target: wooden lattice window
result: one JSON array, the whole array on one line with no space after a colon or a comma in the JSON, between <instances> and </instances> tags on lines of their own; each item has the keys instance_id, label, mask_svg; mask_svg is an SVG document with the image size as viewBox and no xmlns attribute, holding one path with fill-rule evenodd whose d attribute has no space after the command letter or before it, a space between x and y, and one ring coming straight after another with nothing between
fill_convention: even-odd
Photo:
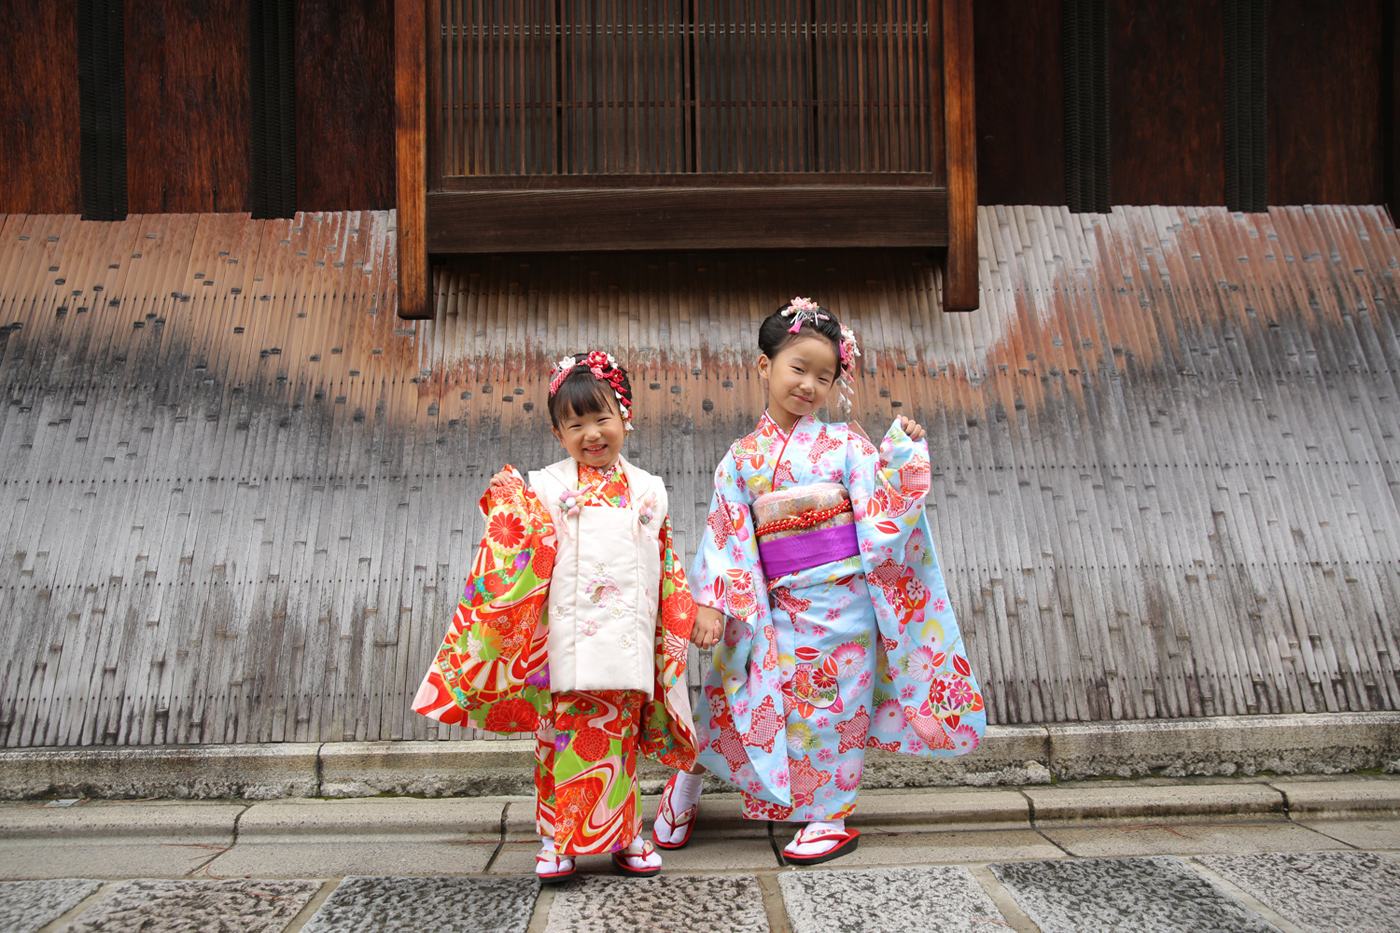
<instances>
[{"instance_id":1,"label":"wooden lattice window","mask_svg":"<svg viewBox=\"0 0 1400 933\"><path fill-rule=\"evenodd\" d=\"M419 67L407 38L400 44L399 113L412 114L414 68L425 67L426 155L425 247L435 253L593 249L948 246L952 257L962 242L971 251L959 261L959 303L975 306L975 178L971 91L971 0L771 0L426 0L427 57ZM401 208L416 145L410 116L399 134ZM396 0L402 25L412 26L416 0Z\"/></svg>"},{"instance_id":2,"label":"wooden lattice window","mask_svg":"<svg viewBox=\"0 0 1400 933\"><path fill-rule=\"evenodd\" d=\"M491 177L633 175L914 173L939 178L943 175L941 82L937 26L931 30L927 3L739 2L732 0L679 0L602 2L582 0L446 0L442 3L440 107L436 108L444 182Z\"/></svg>"}]
</instances>

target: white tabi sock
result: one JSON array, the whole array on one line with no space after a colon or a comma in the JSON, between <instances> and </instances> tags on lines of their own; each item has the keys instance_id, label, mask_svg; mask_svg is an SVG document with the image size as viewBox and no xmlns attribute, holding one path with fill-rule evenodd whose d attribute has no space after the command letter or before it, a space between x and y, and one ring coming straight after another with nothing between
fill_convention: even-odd
<instances>
[{"instance_id":1,"label":"white tabi sock","mask_svg":"<svg viewBox=\"0 0 1400 933\"><path fill-rule=\"evenodd\" d=\"M561 856L558 852L556 839L551 835L541 837L542 846L540 855L553 856L553 865L548 861L536 861L536 872L541 875L552 874L556 871L569 871L573 866L573 858L566 856Z\"/></svg>"},{"instance_id":2,"label":"white tabi sock","mask_svg":"<svg viewBox=\"0 0 1400 933\"><path fill-rule=\"evenodd\" d=\"M703 790L703 775L695 775L688 772L679 772L672 796L672 807L677 816L696 805Z\"/></svg>"},{"instance_id":3,"label":"white tabi sock","mask_svg":"<svg viewBox=\"0 0 1400 933\"><path fill-rule=\"evenodd\" d=\"M703 775L694 775L687 772L680 772L676 777L671 796L671 806L675 817L679 819L685 812L696 805L703 789ZM653 828L653 835L660 843L667 844L684 835L687 830L669 825L658 812L658 818Z\"/></svg>"},{"instance_id":4,"label":"white tabi sock","mask_svg":"<svg viewBox=\"0 0 1400 933\"><path fill-rule=\"evenodd\" d=\"M620 854L633 869L643 869L658 868L663 864L660 855L653 850L647 855L643 855L645 840L639 834Z\"/></svg>"}]
</instances>

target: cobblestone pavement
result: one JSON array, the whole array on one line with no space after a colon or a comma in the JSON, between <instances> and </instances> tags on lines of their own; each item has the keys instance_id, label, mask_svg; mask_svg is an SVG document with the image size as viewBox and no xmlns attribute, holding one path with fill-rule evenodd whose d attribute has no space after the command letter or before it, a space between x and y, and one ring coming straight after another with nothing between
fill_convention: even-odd
<instances>
[{"instance_id":1,"label":"cobblestone pavement","mask_svg":"<svg viewBox=\"0 0 1400 933\"><path fill-rule=\"evenodd\" d=\"M0 804L0 879L0 918L0 933L234 933L667 933L856 933L883 931L1064 933L1089 930L1143 933L1400 933L1400 814L1393 780L1366 787L1373 801L1359 813L1357 788L1334 784L1336 802L1294 814L1222 805L1242 798L1237 783L1184 809L1165 793L1156 811L1132 797L1095 785L1096 815L1047 820L1017 818L1006 790L870 795L859 848L847 857L813 868L788 868L778 858L787 828L732 820L732 807L723 799L706 800L710 828L684 850L666 853L666 871L653 880L615 878L606 857L582 858L580 879L547 889L535 883L527 801L277 801L270 804L83 803L52 815L38 802ZM231 807L241 808L225 836L219 822ZM950 794L956 795L958 820L948 820Z\"/></svg>"}]
</instances>

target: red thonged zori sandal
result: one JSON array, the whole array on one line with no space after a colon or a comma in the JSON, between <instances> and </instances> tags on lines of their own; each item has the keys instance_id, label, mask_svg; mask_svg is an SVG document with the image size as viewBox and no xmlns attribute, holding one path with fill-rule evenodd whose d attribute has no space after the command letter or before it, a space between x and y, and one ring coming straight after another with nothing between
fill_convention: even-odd
<instances>
[{"instance_id":1,"label":"red thonged zori sandal","mask_svg":"<svg viewBox=\"0 0 1400 933\"><path fill-rule=\"evenodd\" d=\"M653 843L658 848L670 850L680 849L686 846L690 841L698 811L698 803L677 816L672 806L672 799L676 783L680 775L679 772L670 778L662 793L653 827ZM663 822L671 827L673 832L684 827L685 835L678 840L673 837L670 842L664 842L655 836L655 823Z\"/></svg>"},{"instance_id":2,"label":"red thonged zori sandal","mask_svg":"<svg viewBox=\"0 0 1400 933\"><path fill-rule=\"evenodd\" d=\"M578 870L576 859L553 852L543 851L536 855L537 866L543 863L553 863L554 871L541 872L537 867L536 876L542 884L552 884L562 882L575 876ZM566 862L571 863L567 869L562 869L561 865Z\"/></svg>"},{"instance_id":3,"label":"red thonged zori sandal","mask_svg":"<svg viewBox=\"0 0 1400 933\"><path fill-rule=\"evenodd\" d=\"M805 828L797 833L796 841L800 844L812 844L830 840L837 841L837 845L830 849L820 853L808 855L799 855L783 851L783 858L787 863L797 865L815 865L835 859L854 851L857 847L860 834L858 830L844 830L828 829L808 834Z\"/></svg>"},{"instance_id":4,"label":"red thonged zori sandal","mask_svg":"<svg viewBox=\"0 0 1400 933\"><path fill-rule=\"evenodd\" d=\"M627 861L628 857L646 859L656 852L650 840L644 840L641 852L629 852L625 850L620 852L613 852L612 857L614 871L618 874L631 877L653 877L660 873L662 866L640 868L630 865Z\"/></svg>"}]
</instances>

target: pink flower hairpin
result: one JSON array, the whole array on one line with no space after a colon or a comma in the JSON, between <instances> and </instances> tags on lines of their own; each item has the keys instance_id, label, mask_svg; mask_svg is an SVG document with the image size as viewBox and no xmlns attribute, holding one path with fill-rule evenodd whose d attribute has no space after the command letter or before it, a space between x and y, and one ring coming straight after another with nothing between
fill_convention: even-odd
<instances>
[{"instance_id":1,"label":"pink flower hairpin","mask_svg":"<svg viewBox=\"0 0 1400 933\"><path fill-rule=\"evenodd\" d=\"M784 316L790 316L794 318L793 323L788 329L788 333L799 333L804 322L810 319L813 323L829 319L828 315L824 313L818 304L809 298L801 297L795 297L785 309L780 313Z\"/></svg>"}]
</instances>

